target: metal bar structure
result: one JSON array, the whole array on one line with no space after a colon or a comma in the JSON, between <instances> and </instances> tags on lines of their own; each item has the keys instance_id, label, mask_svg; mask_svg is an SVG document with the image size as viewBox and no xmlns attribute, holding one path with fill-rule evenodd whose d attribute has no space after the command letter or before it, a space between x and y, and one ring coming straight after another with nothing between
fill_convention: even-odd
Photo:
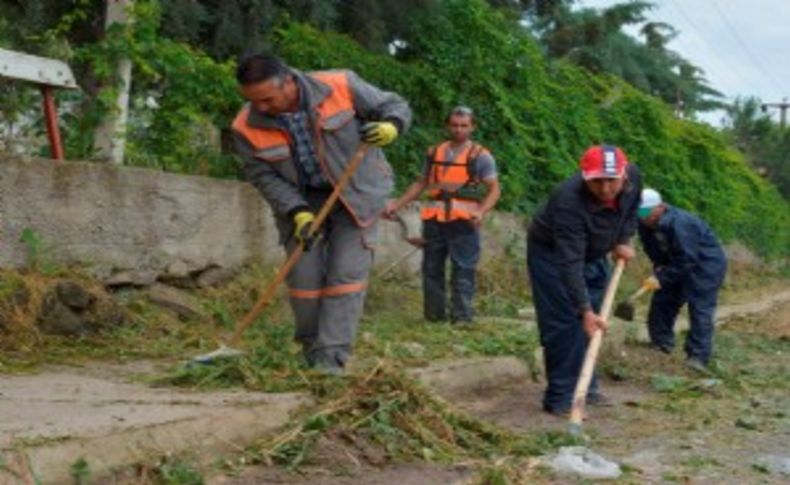
<instances>
[{"instance_id":1,"label":"metal bar structure","mask_svg":"<svg viewBox=\"0 0 790 485\"><path fill-rule=\"evenodd\" d=\"M0 49L0 76L17 81L33 83L39 87L42 95L42 102L48 138L51 150L52 158L59 161L64 160L65 156L58 124L57 108L54 95L54 88L76 89L77 85L70 67L63 61L41 57L4 49Z\"/></svg>"},{"instance_id":2,"label":"metal bar structure","mask_svg":"<svg viewBox=\"0 0 790 485\"><path fill-rule=\"evenodd\" d=\"M41 85L41 90L43 102L43 109L45 117L46 128L51 150L52 158L58 161L64 160L64 153L60 131L59 132L57 109L52 86L48 85Z\"/></svg>"}]
</instances>

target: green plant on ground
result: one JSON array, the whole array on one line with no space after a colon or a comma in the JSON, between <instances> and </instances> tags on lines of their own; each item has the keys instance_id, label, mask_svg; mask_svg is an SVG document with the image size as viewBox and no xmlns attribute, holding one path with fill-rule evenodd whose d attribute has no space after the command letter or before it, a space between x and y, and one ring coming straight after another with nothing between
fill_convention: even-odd
<instances>
[{"instance_id":1,"label":"green plant on ground","mask_svg":"<svg viewBox=\"0 0 790 485\"><path fill-rule=\"evenodd\" d=\"M91 472L90 467L88 463L84 457L81 457L71 465L70 470L70 474L76 485L86 485L90 482Z\"/></svg>"},{"instance_id":2,"label":"green plant on ground","mask_svg":"<svg viewBox=\"0 0 790 485\"><path fill-rule=\"evenodd\" d=\"M202 474L192 462L175 457L167 456L152 470L157 478L155 482L164 485L204 485L205 481Z\"/></svg>"},{"instance_id":3,"label":"green plant on ground","mask_svg":"<svg viewBox=\"0 0 790 485\"><path fill-rule=\"evenodd\" d=\"M324 386L313 388L319 395L320 403L283 433L259 443L254 448L260 462L275 463L291 468L296 468L305 462L320 436L333 432L348 436L357 436L378 446L386 451L387 459L396 461L418 459L442 463L468 462L481 469L496 469L494 473L512 480L521 477L521 466L528 457L543 454L560 446L580 444L579 440L564 433L539 432L522 434L509 432L474 418L454 408L415 382L389 363L380 360L372 369L337 380L324 381Z\"/></svg>"},{"instance_id":4,"label":"green plant on ground","mask_svg":"<svg viewBox=\"0 0 790 485\"><path fill-rule=\"evenodd\" d=\"M24 228L20 236L20 241L25 245L26 251L26 264L29 270L41 272L46 275L54 275L59 269L58 265L53 262L51 256L51 249L45 243L39 233L30 228Z\"/></svg>"}]
</instances>

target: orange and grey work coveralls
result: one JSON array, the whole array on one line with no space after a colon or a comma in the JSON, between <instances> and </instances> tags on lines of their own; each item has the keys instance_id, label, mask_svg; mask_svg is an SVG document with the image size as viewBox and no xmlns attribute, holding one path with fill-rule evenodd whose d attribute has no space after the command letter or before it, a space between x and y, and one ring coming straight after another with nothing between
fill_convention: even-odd
<instances>
[{"instance_id":1,"label":"orange and grey work coveralls","mask_svg":"<svg viewBox=\"0 0 790 485\"><path fill-rule=\"evenodd\" d=\"M366 82L350 70L340 70L308 73L292 70L300 89L300 103L306 114L313 149L323 178L328 184L326 191L307 186L292 134L278 120L247 105L242 108L232 125L236 149L243 159L245 176L260 192L273 211L282 243L289 252L297 244L293 239L293 215L300 210L318 211L360 144L359 128L367 121L391 120L403 133L411 123L411 111L406 101L395 93L384 91ZM290 300L296 323L295 338L302 344L305 357L311 366L342 368L348 359L361 315L377 236L377 220L393 187L393 173L380 148L370 147L356 173L341 193L339 202L324 223L321 237L301 258L288 277Z\"/></svg>"}]
</instances>

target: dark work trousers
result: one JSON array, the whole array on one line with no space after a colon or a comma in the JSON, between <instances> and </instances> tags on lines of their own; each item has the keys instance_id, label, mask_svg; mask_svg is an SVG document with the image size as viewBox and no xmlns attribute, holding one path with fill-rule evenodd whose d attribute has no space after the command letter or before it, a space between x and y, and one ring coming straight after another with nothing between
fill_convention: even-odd
<instances>
[{"instance_id":1,"label":"dark work trousers","mask_svg":"<svg viewBox=\"0 0 790 485\"><path fill-rule=\"evenodd\" d=\"M552 249L532 243L528 245L527 256L529 275L540 335L540 340L544 350L544 361L548 384L543 399L543 409L552 412L564 412L570 408L576 384L580 374L589 340L583 329L580 313L572 305L560 276ZM604 257L584 265L584 277L593 308L597 313L602 302L609 276L609 265ZM587 396L597 392L597 378L594 374Z\"/></svg>"},{"instance_id":2,"label":"dark work trousers","mask_svg":"<svg viewBox=\"0 0 790 485\"><path fill-rule=\"evenodd\" d=\"M424 315L427 320L434 321L446 320L446 309L447 305L445 268L448 255L451 263L451 272L450 285L452 290L450 312L451 321L471 321L473 317L473 298L475 290L475 270L480 257L480 234L478 229L466 220L439 222L435 220L423 220L423 230L424 241L422 269L423 281Z\"/></svg>"},{"instance_id":3,"label":"dark work trousers","mask_svg":"<svg viewBox=\"0 0 790 485\"><path fill-rule=\"evenodd\" d=\"M685 278L676 284L667 287L663 287L653 295L648 317L648 327L651 343L667 350L673 349L675 343L674 326L680 309L684 303L688 303L690 322L690 328L685 343L684 350L689 358L695 358L707 364L711 356L713 343L714 323L714 315L717 304L718 294L726 267L721 273L722 277L715 281L707 281L705 285L695 284L691 278Z\"/></svg>"}]
</instances>

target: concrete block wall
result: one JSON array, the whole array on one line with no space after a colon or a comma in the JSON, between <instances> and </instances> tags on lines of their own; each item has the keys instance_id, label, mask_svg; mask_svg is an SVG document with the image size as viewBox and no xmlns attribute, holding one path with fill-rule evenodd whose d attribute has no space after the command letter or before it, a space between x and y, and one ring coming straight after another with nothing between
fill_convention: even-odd
<instances>
[{"instance_id":1,"label":"concrete block wall","mask_svg":"<svg viewBox=\"0 0 790 485\"><path fill-rule=\"evenodd\" d=\"M27 262L28 245L20 240L24 229L30 229L41 241L41 258L57 264L87 264L98 277L107 280L122 274L133 282L143 284L152 282L161 275L180 276L213 267L234 268L249 262L279 263L283 260L269 208L251 185L241 182L175 174L148 169L82 162L55 162L51 160L0 157L0 267L23 267ZM493 257L514 244L523 246L523 229L517 217L501 213L488 221L485 230L484 257ZM376 260L378 266L388 265L410 252L411 246L402 239L397 223L382 221ZM410 234L419 235L420 226L417 207L404 212ZM417 270L421 256L418 251L402 263L404 267Z\"/></svg>"},{"instance_id":2,"label":"concrete block wall","mask_svg":"<svg viewBox=\"0 0 790 485\"><path fill-rule=\"evenodd\" d=\"M42 240L42 258L65 264L87 263L102 276L125 270L153 274L171 270L183 272L212 266L233 267L251 260L262 259L268 254L263 248L274 246L274 236L266 208L253 188L237 182L165 173L147 169L114 166L107 164L72 162L61 163L40 159L0 159L0 265L16 267L26 265L28 246L19 239L26 228L31 230Z\"/></svg>"}]
</instances>

